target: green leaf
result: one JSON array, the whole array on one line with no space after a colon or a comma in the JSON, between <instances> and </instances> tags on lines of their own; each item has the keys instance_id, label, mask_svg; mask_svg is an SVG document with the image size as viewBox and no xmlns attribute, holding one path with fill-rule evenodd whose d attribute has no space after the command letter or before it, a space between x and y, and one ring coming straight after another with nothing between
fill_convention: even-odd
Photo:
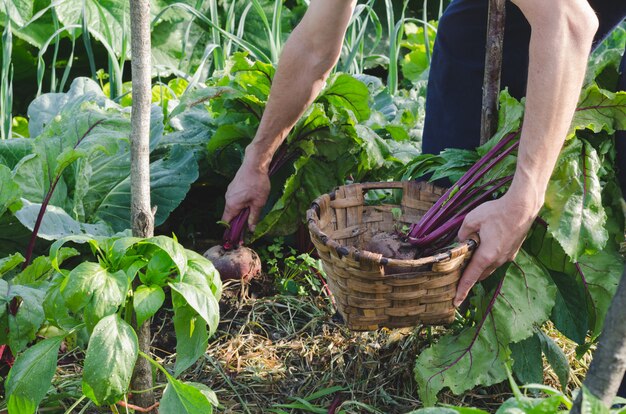
<instances>
[{"instance_id":1,"label":"green leaf","mask_svg":"<svg viewBox=\"0 0 626 414\"><path fill-rule=\"evenodd\" d=\"M214 155L217 151L221 151L228 146L238 142L241 142L246 145L251 141L254 136L254 130L246 125L234 124L223 124L218 127L207 144L207 148L209 156Z\"/></svg>"},{"instance_id":2,"label":"green leaf","mask_svg":"<svg viewBox=\"0 0 626 414\"><path fill-rule=\"evenodd\" d=\"M71 330L82 322L73 315L70 315L70 312L60 291L60 287L65 278L58 272L51 282L45 296L42 304L46 319L48 321L54 326L56 326L66 331Z\"/></svg>"},{"instance_id":3,"label":"green leaf","mask_svg":"<svg viewBox=\"0 0 626 414\"><path fill-rule=\"evenodd\" d=\"M535 327L540 326L548 319L555 302L556 288L552 283L544 267L532 256L522 248L513 263L509 266L502 286L502 290L496 301L493 311L493 315L498 329L509 342L517 342L531 336L535 331Z\"/></svg>"},{"instance_id":4,"label":"green leaf","mask_svg":"<svg viewBox=\"0 0 626 414\"><path fill-rule=\"evenodd\" d=\"M12 22L11 28L15 36L26 41L40 49L54 32L54 25L50 12L44 12L44 8L50 3L31 0L14 0L5 4L0 11L0 21L4 22L6 18L5 12L7 12ZM32 20L35 16L43 12L43 16L36 20ZM18 70L16 66L16 77Z\"/></svg>"},{"instance_id":5,"label":"green leaf","mask_svg":"<svg viewBox=\"0 0 626 414\"><path fill-rule=\"evenodd\" d=\"M584 289L581 283L573 277L562 272L554 271L550 271L550 274L557 287L557 292L555 301L555 305L552 311L551 318L557 329L569 338L580 344L584 343L589 328L587 306Z\"/></svg>"},{"instance_id":6,"label":"green leaf","mask_svg":"<svg viewBox=\"0 0 626 414\"><path fill-rule=\"evenodd\" d=\"M92 224L82 223L73 219L64 209L49 204L46 209L37 234L41 238L48 240L56 240L65 237L83 234L93 237L100 236L110 236L115 233L108 224L104 223ZM29 230L33 231L41 208L41 203L32 203L26 199L22 199L23 207L15 213L15 217Z\"/></svg>"},{"instance_id":7,"label":"green leaf","mask_svg":"<svg viewBox=\"0 0 626 414\"><path fill-rule=\"evenodd\" d=\"M0 164L0 216L2 216L9 207L20 199L21 192L19 186L13 179L11 170L4 165Z\"/></svg>"},{"instance_id":8,"label":"green leaf","mask_svg":"<svg viewBox=\"0 0 626 414\"><path fill-rule=\"evenodd\" d=\"M182 278L183 281L189 281L189 278L204 278L210 287L210 290L213 296L218 300L220 299L222 292L222 281L218 272L215 268L212 262L203 256L191 250L186 250L186 253L189 260L187 273Z\"/></svg>"},{"instance_id":9,"label":"green leaf","mask_svg":"<svg viewBox=\"0 0 626 414\"><path fill-rule=\"evenodd\" d=\"M507 378L503 360L507 355L507 351L501 347L491 318L487 318L477 335L475 327L466 328L460 334L443 336L440 340L419 354L414 371L418 386L418 394L425 405L433 405L436 401L437 393L445 387L449 388L454 394L459 394L478 385L487 386L501 382Z\"/></svg>"},{"instance_id":10,"label":"green leaf","mask_svg":"<svg viewBox=\"0 0 626 414\"><path fill-rule=\"evenodd\" d=\"M129 112L104 96L97 83L81 77L73 82L68 92L64 94L46 94L36 99L29 108L31 135L37 138L29 140L30 148L0 145L0 159L9 159L12 163L18 152L22 157L15 167L15 182L22 188L22 197L33 204L41 203L56 179L53 172L62 173L57 183L44 218L42 233L51 240L66 234L110 234L129 228L130 186L128 175L130 164L130 119ZM157 207L156 224L161 224L185 196L190 186L199 176L194 153L179 146L171 146L151 164L151 193L153 204ZM153 105L151 112L150 151L155 149L163 134L163 117L161 109ZM32 229L38 213L38 205L26 214L26 210L22 212L21 220ZM54 219L61 228L49 227L46 223ZM110 226L113 230L101 229L105 225Z\"/></svg>"},{"instance_id":11,"label":"green leaf","mask_svg":"<svg viewBox=\"0 0 626 414\"><path fill-rule=\"evenodd\" d=\"M526 240L524 247L543 263L551 271L561 272L576 280L585 293L585 303L588 314L588 323L593 335L597 336L601 331L605 314L621 277L624 265L615 242L610 240L602 251L592 256L586 255L581 256L577 264L571 263L561 246L543 226L535 225Z\"/></svg>"},{"instance_id":12,"label":"green leaf","mask_svg":"<svg viewBox=\"0 0 626 414\"><path fill-rule=\"evenodd\" d=\"M487 414L487 412L483 410L477 408L467 407L428 407L412 411L406 414Z\"/></svg>"},{"instance_id":13,"label":"green leaf","mask_svg":"<svg viewBox=\"0 0 626 414\"><path fill-rule=\"evenodd\" d=\"M510 344L512 355L514 362L513 367L513 371L517 378L524 384L539 383L543 383L543 365L542 358L541 343L537 335L533 335L519 342Z\"/></svg>"},{"instance_id":14,"label":"green leaf","mask_svg":"<svg viewBox=\"0 0 626 414\"><path fill-rule=\"evenodd\" d=\"M124 41L128 44L130 31L130 25L129 4L121 0L110 0L104 3L96 0L87 0L80 2L61 2L54 7L60 22L67 26L72 25L81 24L84 12L87 21L86 26L92 35L97 39L101 37L107 41L113 48L119 59ZM129 52L130 47L126 46Z\"/></svg>"},{"instance_id":15,"label":"green leaf","mask_svg":"<svg viewBox=\"0 0 626 414\"><path fill-rule=\"evenodd\" d=\"M42 279L46 279L52 273L53 269L50 260L47 256L40 256L35 258L29 266L12 279L12 283L23 285L35 285L42 281Z\"/></svg>"},{"instance_id":16,"label":"green leaf","mask_svg":"<svg viewBox=\"0 0 626 414\"><path fill-rule=\"evenodd\" d=\"M176 358L174 375L178 376L185 370L191 366L206 352L208 344L208 335L206 323L198 314L194 309L189 306L179 306L174 308L174 315L173 319L176 336Z\"/></svg>"},{"instance_id":17,"label":"green leaf","mask_svg":"<svg viewBox=\"0 0 626 414\"><path fill-rule=\"evenodd\" d=\"M558 378L562 388L565 389L568 383L570 371L569 363L567 358L560 347L548 336L543 331L539 331L537 335L541 343L542 350L548 362L552 367Z\"/></svg>"},{"instance_id":18,"label":"green leaf","mask_svg":"<svg viewBox=\"0 0 626 414\"><path fill-rule=\"evenodd\" d=\"M102 318L95 327L91 336L85 357L82 385L83 393L98 405L113 404L118 401L127 393L138 353L138 343L137 336L132 327L120 318L116 313Z\"/></svg>"},{"instance_id":19,"label":"green leaf","mask_svg":"<svg viewBox=\"0 0 626 414\"><path fill-rule=\"evenodd\" d=\"M9 286L8 282L3 279L0 279L0 321L5 316L7 309L7 305L9 302L9 296L8 298L9 290ZM0 341L1 344L4 341Z\"/></svg>"},{"instance_id":20,"label":"green leaf","mask_svg":"<svg viewBox=\"0 0 626 414\"><path fill-rule=\"evenodd\" d=\"M160 309L164 302L165 298L165 294L160 286L153 285L149 286L141 285L137 287L134 293L133 300L133 306L136 314L137 322L137 326L141 326L144 322L150 318Z\"/></svg>"},{"instance_id":21,"label":"green leaf","mask_svg":"<svg viewBox=\"0 0 626 414\"><path fill-rule=\"evenodd\" d=\"M607 246L604 250L592 256L582 256L579 260L579 266L585 278L585 283L591 297L590 324L594 336L599 335L602 329L607 311L616 290L624 268L624 263L622 258L615 248Z\"/></svg>"},{"instance_id":22,"label":"green leaf","mask_svg":"<svg viewBox=\"0 0 626 414\"><path fill-rule=\"evenodd\" d=\"M145 274L140 275L142 282L146 284L153 284L161 286L166 283L167 278L170 276L175 265L169 254L165 251L161 250L157 250L152 256L148 262Z\"/></svg>"},{"instance_id":23,"label":"green leaf","mask_svg":"<svg viewBox=\"0 0 626 414\"><path fill-rule=\"evenodd\" d=\"M55 170L53 175L56 176L62 174L63 171L78 159L86 157L89 154L83 150L79 150L72 148L65 148L57 157ZM106 155L111 155L110 153Z\"/></svg>"},{"instance_id":24,"label":"green leaf","mask_svg":"<svg viewBox=\"0 0 626 414\"><path fill-rule=\"evenodd\" d=\"M600 89L595 83L583 91L568 134L568 139L572 138L577 130L584 129L588 129L596 133L604 131L611 135L617 130L622 130L626 129L626 92L623 91L615 93Z\"/></svg>"},{"instance_id":25,"label":"green leaf","mask_svg":"<svg viewBox=\"0 0 626 414\"><path fill-rule=\"evenodd\" d=\"M152 162L150 166L151 198L153 205L158 206L155 217L155 225L161 225L172 211L177 207L187 194L191 185L198 177L198 166L193 153L179 146L174 146L167 157ZM95 217L108 223L118 232L130 227L130 217L128 213L130 205L130 178L126 175L122 176L118 175L116 183L104 196L95 212Z\"/></svg>"},{"instance_id":26,"label":"green leaf","mask_svg":"<svg viewBox=\"0 0 626 414\"><path fill-rule=\"evenodd\" d=\"M33 153L34 144L33 144L34 140L27 138L14 138L0 141L0 163L12 170L23 158Z\"/></svg>"},{"instance_id":27,"label":"green leaf","mask_svg":"<svg viewBox=\"0 0 626 414\"><path fill-rule=\"evenodd\" d=\"M391 151L389 146L385 140L383 139L370 128L362 125L358 125L355 127L357 134L357 143L360 145L361 151L359 155L360 161L359 160L358 170L359 174L383 167L387 158L390 156Z\"/></svg>"},{"instance_id":28,"label":"green leaf","mask_svg":"<svg viewBox=\"0 0 626 414\"><path fill-rule=\"evenodd\" d=\"M84 309L84 319L89 329L93 328L99 320L116 312L119 306L124 303L129 285L129 281L124 271L112 273L97 263L83 262L71 271L62 283L60 289L68 307L74 312L78 312Z\"/></svg>"},{"instance_id":29,"label":"green leaf","mask_svg":"<svg viewBox=\"0 0 626 414\"><path fill-rule=\"evenodd\" d=\"M59 336L41 341L27 349L24 353L18 356L8 375L5 385L6 393L8 400L9 411L24 414L34 413L35 409L44 398L49 388L56 369L59 348L63 340L63 336ZM26 410L16 408L26 406L33 408Z\"/></svg>"},{"instance_id":30,"label":"green leaf","mask_svg":"<svg viewBox=\"0 0 626 414\"><path fill-rule=\"evenodd\" d=\"M16 354L26 347L28 343L35 339L36 334L39 330L45 318L42 303L46 291L25 286L9 284L7 303L15 299L19 304L16 315L8 314L8 344L14 354Z\"/></svg>"},{"instance_id":31,"label":"green leaf","mask_svg":"<svg viewBox=\"0 0 626 414\"><path fill-rule=\"evenodd\" d=\"M318 102L325 102L338 108L345 108L354 113L358 121L362 121L368 119L370 115L369 100L369 91L366 85L352 76L347 74L336 74L329 79L325 88L317 99Z\"/></svg>"},{"instance_id":32,"label":"green leaf","mask_svg":"<svg viewBox=\"0 0 626 414\"><path fill-rule=\"evenodd\" d=\"M219 305L212 293L210 287L203 276L190 273L186 275L185 282L171 283L168 285L183 298L186 303L193 308L208 325L211 332L216 330L219 319ZM182 306L182 304L177 302L176 298L173 299L175 306Z\"/></svg>"},{"instance_id":33,"label":"green leaf","mask_svg":"<svg viewBox=\"0 0 626 414\"><path fill-rule=\"evenodd\" d=\"M25 259L20 253L16 253L7 257L0 259L0 276L1 276L15 268L25 261Z\"/></svg>"},{"instance_id":34,"label":"green leaf","mask_svg":"<svg viewBox=\"0 0 626 414\"><path fill-rule=\"evenodd\" d=\"M206 385L201 383L193 382L187 382L188 385L191 385L198 389L209 401L213 406L218 406L219 402L216 393L212 390Z\"/></svg>"},{"instance_id":35,"label":"green leaf","mask_svg":"<svg viewBox=\"0 0 626 414\"><path fill-rule=\"evenodd\" d=\"M180 275L184 275L187 270L187 257L186 250L178 242L171 238L164 236L156 236L151 238L142 240L138 245L144 245L153 246L165 252L175 264Z\"/></svg>"},{"instance_id":36,"label":"green leaf","mask_svg":"<svg viewBox=\"0 0 626 414\"><path fill-rule=\"evenodd\" d=\"M580 414L609 414L610 411L609 408L604 405L601 400L596 397L583 385L582 390L583 394L580 409Z\"/></svg>"},{"instance_id":37,"label":"green leaf","mask_svg":"<svg viewBox=\"0 0 626 414\"><path fill-rule=\"evenodd\" d=\"M598 177L600 166L600 161L596 150L589 144L582 140L574 140L568 142L562 151L558 162L548 186L545 199L544 209L541 215L548 223L550 232L561 245L572 261L577 261L582 254L594 254L603 249L608 239L608 235L605 225L607 218L602 202L602 187Z\"/></svg>"},{"instance_id":38,"label":"green leaf","mask_svg":"<svg viewBox=\"0 0 626 414\"><path fill-rule=\"evenodd\" d=\"M446 335L419 355L414 372L419 387L418 392L425 404L430 405L434 404L438 392L446 387L457 395L479 385L491 385L504 380L507 376L505 364L509 356L508 344L521 341L533 335L537 327L547 320L554 303L555 290L545 270L539 262L522 249L518 254L514 263L500 268L490 279L504 278L499 285L486 296L482 284L474 288L475 296L471 303L478 308L475 314L475 326L468 327L456 335L450 334ZM489 309L488 305L493 299L493 307L490 313L485 314Z\"/></svg>"},{"instance_id":39,"label":"green leaf","mask_svg":"<svg viewBox=\"0 0 626 414\"><path fill-rule=\"evenodd\" d=\"M520 414L524 413L533 414L553 414L559 412L559 407L566 401L562 395L554 395L547 398L529 398L524 396L517 398L511 398L504 403L497 411L498 414Z\"/></svg>"},{"instance_id":40,"label":"green leaf","mask_svg":"<svg viewBox=\"0 0 626 414\"><path fill-rule=\"evenodd\" d=\"M191 384L185 383L168 376L168 384L165 389L163 396L160 402L159 412L163 414L190 414L205 413L209 414L213 412L213 406L208 398L202 391Z\"/></svg>"}]
</instances>

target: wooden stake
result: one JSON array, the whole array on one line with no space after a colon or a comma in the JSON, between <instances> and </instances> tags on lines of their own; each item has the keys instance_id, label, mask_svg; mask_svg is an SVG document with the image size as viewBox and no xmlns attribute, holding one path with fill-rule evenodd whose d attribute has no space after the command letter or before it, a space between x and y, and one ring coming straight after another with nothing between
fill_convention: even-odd
<instances>
[{"instance_id":1,"label":"wooden stake","mask_svg":"<svg viewBox=\"0 0 626 414\"><path fill-rule=\"evenodd\" d=\"M154 216L151 209L150 190L149 147L151 92L151 63L150 0L130 0L131 28L132 109L131 116L131 167L130 171L131 189L131 225L133 236L144 238L153 236L154 230ZM152 389L152 370L148 361L141 357L137 360L130 387L137 392ZM139 349L146 354L150 354L150 320L138 327L133 321L138 337ZM139 406L151 408L155 406L155 397L152 391L134 393L134 403Z\"/></svg>"},{"instance_id":2,"label":"wooden stake","mask_svg":"<svg viewBox=\"0 0 626 414\"><path fill-rule=\"evenodd\" d=\"M487 28L486 50L483 86L482 109L480 143L481 145L488 141L496 132L498 124L498 98L500 90L502 65L504 31L505 17L505 0L489 0L489 6Z\"/></svg>"}]
</instances>

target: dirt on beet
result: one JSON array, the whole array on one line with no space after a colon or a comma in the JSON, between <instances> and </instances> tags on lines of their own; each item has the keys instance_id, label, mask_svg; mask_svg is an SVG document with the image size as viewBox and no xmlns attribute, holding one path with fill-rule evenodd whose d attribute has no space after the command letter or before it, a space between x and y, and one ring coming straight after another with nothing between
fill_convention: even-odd
<instances>
[{"instance_id":1,"label":"dirt on beet","mask_svg":"<svg viewBox=\"0 0 626 414\"><path fill-rule=\"evenodd\" d=\"M261 272L261 262L257 253L253 250L245 246L241 246L231 249L226 249L220 245L217 245L212 247L202 255L211 261L220 274L222 280L229 280L233 279L248 282L253 278L259 276Z\"/></svg>"},{"instance_id":2,"label":"dirt on beet","mask_svg":"<svg viewBox=\"0 0 626 414\"><path fill-rule=\"evenodd\" d=\"M405 241L403 236L397 233L380 232L374 235L365 246L365 250L372 252L381 254L385 257L402 260L414 260L419 254L418 249L407 241Z\"/></svg>"}]
</instances>

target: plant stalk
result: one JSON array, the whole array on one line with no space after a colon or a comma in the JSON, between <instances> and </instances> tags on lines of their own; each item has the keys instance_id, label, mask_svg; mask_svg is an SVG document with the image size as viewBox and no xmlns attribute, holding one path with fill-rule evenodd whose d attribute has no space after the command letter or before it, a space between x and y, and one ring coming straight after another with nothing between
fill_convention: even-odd
<instances>
[{"instance_id":1,"label":"plant stalk","mask_svg":"<svg viewBox=\"0 0 626 414\"><path fill-rule=\"evenodd\" d=\"M480 139L481 146L488 141L496 132L498 123L498 98L500 90L502 63L505 17L505 0L489 0L485 62L483 87L481 128Z\"/></svg>"},{"instance_id":2,"label":"plant stalk","mask_svg":"<svg viewBox=\"0 0 626 414\"><path fill-rule=\"evenodd\" d=\"M131 136L131 169L130 173L131 187L131 225L133 236L145 238L153 236L154 230L154 215L151 208L150 186L149 151L151 89L151 59L150 0L131 0L130 7L131 21L132 89ZM131 382L131 389L139 391L147 390L152 388L152 372L150 364L144 358L139 358L136 363ZM138 336L139 350L146 354L150 354L150 320L144 322L141 326L137 326L136 319L133 324ZM153 407L155 403L155 397L153 391L137 393L133 397L135 404L144 407Z\"/></svg>"}]
</instances>

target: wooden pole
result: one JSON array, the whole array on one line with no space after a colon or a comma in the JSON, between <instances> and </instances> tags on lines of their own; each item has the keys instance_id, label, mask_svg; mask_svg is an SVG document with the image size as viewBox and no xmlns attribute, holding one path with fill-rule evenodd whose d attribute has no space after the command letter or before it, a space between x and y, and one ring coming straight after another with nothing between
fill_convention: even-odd
<instances>
[{"instance_id":1,"label":"wooden pole","mask_svg":"<svg viewBox=\"0 0 626 414\"><path fill-rule=\"evenodd\" d=\"M626 324L623 319L626 314L626 272L624 272L617 290L606 316L603 329L598 346L594 353L593 358L583 384L593 395L602 401L605 405L610 407L626 371ZM582 392L577 395L571 414L581 414Z\"/></svg>"},{"instance_id":2,"label":"wooden pole","mask_svg":"<svg viewBox=\"0 0 626 414\"><path fill-rule=\"evenodd\" d=\"M154 230L154 216L151 209L150 187L149 152L151 85L150 0L130 0L131 30L131 39L132 99L131 126L131 166L130 170L131 190L131 225L133 236L144 238L153 236ZM136 364L131 384L132 390L139 391L147 390L152 388L152 370L149 362L140 356ZM149 319L139 327L134 323L138 338L140 350L149 355L151 337ZM155 400L153 391L135 393L132 400L136 406L149 407L154 406Z\"/></svg>"},{"instance_id":3,"label":"wooden pole","mask_svg":"<svg viewBox=\"0 0 626 414\"><path fill-rule=\"evenodd\" d=\"M481 145L488 141L496 132L498 124L498 98L500 90L502 65L503 46L505 17L505 0L489 0L489 6L487 28L486 50L483 86L482 109L480 143Z\"/></svg>"}]
</instances>

